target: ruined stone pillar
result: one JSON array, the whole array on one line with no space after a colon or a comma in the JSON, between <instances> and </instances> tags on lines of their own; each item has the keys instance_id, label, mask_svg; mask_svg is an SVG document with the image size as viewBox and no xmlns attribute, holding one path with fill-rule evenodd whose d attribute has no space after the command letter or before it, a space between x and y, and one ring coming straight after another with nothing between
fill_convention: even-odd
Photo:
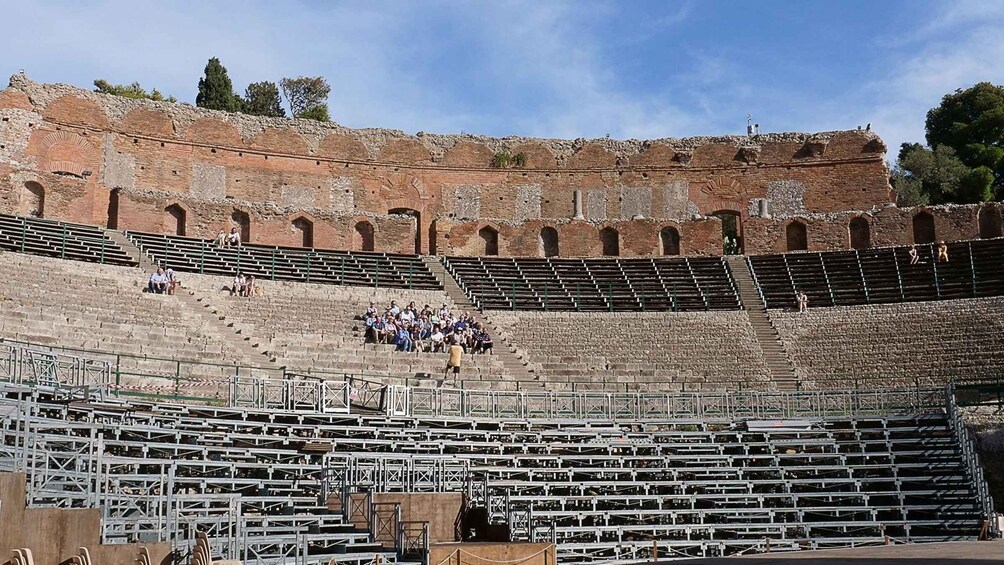
<instances>
[{"instance_id":1,"label":"ruined stone pillar","mask_svg":"<svg viewBox=\"0 0 1004 565\"><path fill-rule=\"evenodd\" d=\"M575 190L573 196L574 209L574 213L573 220L584 220L582 201L582 190Z\"/></svg>"}]
</instances>

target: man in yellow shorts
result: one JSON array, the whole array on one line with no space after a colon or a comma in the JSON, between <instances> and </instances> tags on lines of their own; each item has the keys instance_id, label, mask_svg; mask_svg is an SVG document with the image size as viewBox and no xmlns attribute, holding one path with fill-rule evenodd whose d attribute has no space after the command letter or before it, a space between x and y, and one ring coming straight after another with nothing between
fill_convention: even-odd
<instances>
[{"instance_id":1,"label":"man in yellow shorts","mask_svg":"<svg viewBox=\"0 0 1004 565\"><path fill-rule=\"evenodd\" d=\"M455 338L448 350L448 359L444 375L444 379L448 376L451 368L452 368L455 380L460 373L461 364L463 352L463 348Z\"/></svg>"}]
</instances>

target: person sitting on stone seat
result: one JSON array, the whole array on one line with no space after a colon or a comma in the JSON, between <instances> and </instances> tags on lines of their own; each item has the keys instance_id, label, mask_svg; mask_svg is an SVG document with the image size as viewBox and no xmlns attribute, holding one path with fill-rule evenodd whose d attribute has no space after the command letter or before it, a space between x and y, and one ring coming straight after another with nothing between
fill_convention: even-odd
<instances>
[{"instance_id":1,"label":"person sitting on stone seat","mask_svg":"<svg viewBox=\"0 0 1004 565\"><path fill-rule=\"evenodd\" d=\"M435 325L429 339L430 343L430 350L432 353L436 353L445 351L445 336L441 328L437 325Z\"/></svg>"},{"instance_id":2,"label":"person sitting on stone seat","mask_svg":"<svg viewBox=\"0 0 1004 565\"><path fill-rule=\"evenodd\" d=\"M404 352L411 352L414 346L409 329L402 325L397 331L397 336L395 344L397 345L397 349Z\"/></svg>"},{"instance_id":3,"label":"person sitting on stone seat","mask_svg":"<svg viewBox=\"0 0 1004 565\"><path fill-rule=\"evenodd\" d=\"M221 228L218 233L215 240L215 245L220 248L225 247L227 242L227 235L225 229Z\"/></svg>"},{"instance_id":4,"label":"person sitting on stone seat","mask_svg":"<svg viewBox=\"0 0 1004 565\"><path fill-rule=\"evenodd\" d=\"M238 272L235 276L232 285L230 292L231 292L231 296L237 295L241 295L246 284L246 278L242 273Z\"/></svg>"},{"instance_id":5,"label":"person sitting on stone seat","mask_svg":"<svg viewBox=\"0 0 1004 565\"><path fill-rule=\"evenodd\" d=\"M240 247L241 243L241 237L236 227L232 227L230 232L227 236L226 245L228 247Z\"/></svg>"},{"instance_id":6,"label":"person sitting on stone seat","mask_svg":"<svg viewBox=\"0 0 1004 565\"><path fill-rule=\"evenodd\" d=\"M246 278L245 291L244 296L249 298L255 296L258 291L258 289L254 275L250 275Z\"/></svg>"},{"instance_id":7,"label":"person sitting on stone seat","mask_svg":"<svg viewBox=\"0 0 1004 565\"><path fill-rule=\"evenodd\" d=\"M486 328L480 328L480 329L477 335L477 351L481 353L490 354L493 350L493 341Z\"/></svg>"},{"instance_id":8,"label":"person sitting on stone seat","mask_svg":"<svg viewBox=\"0 0 1004 565\"><path fill-rule=\"evenodd\" d=\"M364 343L378 343L380 339L380 333L383 328L383 319L374 313L367 313L365 320Z\"/></svg>"},{"instance_id":9,"label":"person sitting on stone seat","mask_svg":"<svg viewBox=\"0 0 1004 565\"><path fill-rule=\"evenodd\" d=\"M796 292L796 299L798 307L799 312L802 313L806 312L808 302L808 298L806 294L800 290Z\"/></svg>"},{"instance_id":10,"label":"person sitting on stone seat","mask_svg":"<svg viewBox=\"0 0 1004 565\"><path fill-rule=\"evenodd\" d=\"M910 265L916 265L919 261L919 254L916 248L915 244L911 244L908 254L910 258Z\"/></svg>"},{"instance_id":11,"label":"person sitting on stone seat","mask_svg":"<svg viewBox=\"0 0 1004 565\"><path fill-rule=\"evenodd\" d=\"M938 243L937 250L937 258L938 262L949 262L948 251L946 242L942 240Z\"/></svg>"},{"instance_id":12,"label":"person sitting on stone seat","mask_svg":"<svg viewBox=\"0 0 1004 565\"><path fill-rule=\"evenodd\" d=\"M169 282L163 268L159 267L150 277L148 287L148 291L152 293L163 294L167 292Z\"/></svg>"}]
</instances>

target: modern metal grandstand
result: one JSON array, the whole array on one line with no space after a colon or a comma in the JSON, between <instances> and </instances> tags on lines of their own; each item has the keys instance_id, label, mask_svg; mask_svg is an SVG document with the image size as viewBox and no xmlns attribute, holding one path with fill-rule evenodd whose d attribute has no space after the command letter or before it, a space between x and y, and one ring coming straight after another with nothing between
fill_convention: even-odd
<instances>
[{"instance_id":1,"label":"modern metal grandstand","mask_svg":"<svg viewBox=\"0 0 1004 565\"><path fill-rule=\"evenodd\" d=\"M402 519L398 508L373 501L378 492L464 492L471 508L485 508L492 522L507 525L513 541L554 541L560 563L639 562L653 559L653 548L673 556L718 556L765 549L787 550L903 542L973 539L993 531L992 504L971 441L961 423L951 389L706 394L505 392L429 389L303 379L232 378L226 406L124 395L109 386L109 363L5 342L0 346L0 470L26 473L30 505L101 508L104 543L170 541L183 558L200 531L207 533L214 557L260 564L395 561L422 561L427 554L428 528Z\"/></svg>"}]
</instances>

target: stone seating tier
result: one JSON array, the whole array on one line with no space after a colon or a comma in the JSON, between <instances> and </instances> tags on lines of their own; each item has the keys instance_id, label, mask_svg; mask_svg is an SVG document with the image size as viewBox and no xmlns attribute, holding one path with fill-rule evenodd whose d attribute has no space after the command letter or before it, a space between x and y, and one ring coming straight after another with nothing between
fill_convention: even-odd
<instances>
[{"instance_id":1,"label":"stone seating tier","mask_svg":"<svg viewBox=\"0 0 1004 565\"><path fill-rule=\"evenodd\" d=\"M1004 298L986 298L927 303L914 303L811 309L804 313L771 310L769 314L787 350L791 354L803 386L821 388L864 386L874 383L912 385L917 379L923 384L942 384L953 378L960 382L998 377L1004 361L1004 322L1000 315L1004 308Z\"/></svg>"},{"instance_id":2,"label":"stone seating tier","mask_svg":"<svg viewBox=\"0 0 1004 565\"><path fill-rule=\"evenodd\" d=\"M650 312L638 313L513 312L495 311L491 317L516 347L527 351L534 367L545 381L563 382L582 390L734 390L742 388L770 389L769 373L747 316L744 312L680 313L671 314Z\"/></svg>"},{"instance_id":3,"label":"stone seating tier","mask_svg":"<svg viewBox=\"0 0 1004 565\"><path fill-rule=\"evenodd\" d=\"M124 251L120 245L109 239L102 230L93 226L48 220L37 218L13 216L0 214L0 250L10 251L106 264L133 266L137 265L137 261Z\"/></svg>"}]
</instances>

